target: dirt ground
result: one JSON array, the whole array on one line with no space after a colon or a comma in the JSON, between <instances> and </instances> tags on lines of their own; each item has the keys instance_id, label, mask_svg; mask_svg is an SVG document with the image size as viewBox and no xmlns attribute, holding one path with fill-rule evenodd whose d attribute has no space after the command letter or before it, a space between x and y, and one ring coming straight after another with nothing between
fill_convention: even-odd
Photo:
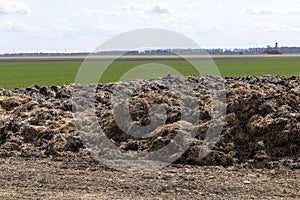
<instances>
[{"instance_id":1,"label":"dirt ground","mask_svg":"<svg viewBox=\"0 0 300 200\"><path fill-rule=\"evenodd\" d=\"M147 174L129 173L114 171L103 167L99 164L88 160L76 159L26 158L21 158L12 157L10 158L0 158L0 199L188 199L287 199L300 199L300 170L290 170L285 168L274 170L241 168L234 166L226 168L219 166L206 166L208 167L181 165L173 165L156 172Z\"/></svg>"},{"instance_id":2,"label":"dirt ground","mask_svg":"<svg viewBox=\"0 0 300 200\"><path fill-rule=\"evenodd\" d=\"M182 78L170 77L149 81L133 81L126 83L99 85L95 89L95 99L88 104L90 97L84 92L91 86L58 86L46 87L36 86L11 90L0 89L0 199L146 199L300 199L300 77L266 76L262 77L246 76L248 77L218 79L214 77L207 77L215 88L220 88L223 82L226 90L215 94L227 96L227 109L222 109L224 102L219 99L216 109L210 109L213 104L203 77L192 77ZM154 104L162 105L166 112L164 116L152 114L153 121L165 119L166 123L153 129L155 134L145 137L136 137L126 133L128 129L121 129L116 121L120 119L132 128L137 124L144 126L151 124L150 109ZM149 157L151 161L163 161L168 163L177 163L168 167L148 173L133 173L130 167L137 167L134 161L148 161L132 156L148 154L154 152L160 152L157 157ZM207 131L210 124L222 125L210 117L213 111L219 113L224 110L224 124L216 144L205 142L205 138L215 138ZM172 87L165 86L172 83L193 89L194 99L182 89L181 99L171 94ZM113 166L124 166L123 171L112 170L104 166L95 155L105 156L110 161L114 161ZM133 94L128 104L131 121L124 120L124 110L125 94ZM116 100L119 115L115 116L112 109L114 92L117 88L122 91ZM206 150L211 144L213 147L208 155L202 159L198 158L204 145ZM176 151L160 151L171 143ZM97 135L99 126L103 129L103 134ZM74 120L74 114L81 110L79 117ZM176 140L179 130L183 137ZM112 145L118 147L119 151L113 151ZM95 113L95 118L89 118L90 113ZM144 164L139 172L147 170ZM130 152L124 157L122 151ZM73 94L79 89L78 97ZM183 149L187 143L189 149ZM190 106L184 106L186 101ZM87 110L84 105L90 105ZM98 122L94 127L92 122Z\"/></svg>"},{"instance_id":3,"label":"dirt ground","mask_svg":"<svg viewBox=\"0 0 300 200\"><path fill-rule=\"evenodd\" d=\"M211 60L209 59L218 60L252 60L256 59L261 60L265 60L288 59L299 59L300 57L299 55L260 55L256 56L252 55L239 55L213 56L215 55L209 56L188 56L188 55L184 58L191 60ZM87 58L79 56L71 56L67 57L61 56L45 56L47 57L40 56L35 57L0 57L0 62L72 62L82 62ZM178 56L171 55L169 56L141 56L138 55L134 56L127 56L118 58L119 61L152 61L173 60L181 60L185 59ZM91 56L86 60L93 61L108 61L113 60L114 56L109 56L102 55L98 56Z\"/></svg>"}]
</instances>

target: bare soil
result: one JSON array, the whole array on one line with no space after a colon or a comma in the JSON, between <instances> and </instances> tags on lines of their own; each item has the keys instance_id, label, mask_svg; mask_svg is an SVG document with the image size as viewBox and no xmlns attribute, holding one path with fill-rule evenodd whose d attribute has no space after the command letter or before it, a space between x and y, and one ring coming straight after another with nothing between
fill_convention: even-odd
<instances>
[{"instance_id":1,"label":"bare soil","mask_svg":"<svg viewBox=\"0 0 300 200\"><path fill-rule=\"evenodd\" d=\"M121 57L116 60L123 61L152 61L175 60L182 60L186 59L193 60L212 60L210 59L217 60L266 60L287 59L299 59L300 57L299 55L257 55L259 56L251 55L242 55L210 56L187 56L184 58L177 56L150 56L148 57L136 55L131 57ZM40 57L0 57L0 62L72 62L95 61L111 61L113 57L107 57L103 56L93 57L92 56L87 59L85 57L75 56L71 57L57 56Z\"/></svg>"},{"instance_id":2,"label":"bare soil","mask_svg":"<svg viewBox=\"0 0 300 200\"><path fill-rule=\"evenodd\" d=\"M201 160L199 156L208 127L212 122L210 115L212 102L203 77L171 78L173 82L187 81L187 86L193 88L199 109L188 108L184 110L180 109L181 100L170 95L170 89L161 83L161 80L143 81L132 81L122 86L120 83L98 85L93 106L87 111L96 113L96 120L103 129L104 135L98 138L100 147L105 150L106 146L101 146L104 137L123 151L138 153L147 153L157 151L171 142L179 129L188 133L195 131L191 145L174 163L167 167L153 172L143 173L126 172L109 169L97 160L87 147L91 141L85 143L82 136L94 130L84 117L75 120L73 114L74 110L84 110L85 100L90 98L83 93L78 104L72 105L72 93L74 88L79 86L57 86L47 87L35 86L23 89L8 90L0 89L0 199L300 199L300 77L265 76L261 77L248 76L239 78L226 78L221 80L224 84L227 101L224 126L216 144L208 155ZM112 94L114 89L120 85L125 93L133 94L129 103L129 112L134 124L145 125L149 124L149 111L151 106L155 104L163 105L166 112L166 124L156 129L153 136L145 138L135 138L119 128L112 112ZM192 113L199 112L200 116L194 125L182 120L183 112ZM181 148L183 143L192 139L189 134L180 141L175 141L176 147ZM161 156L171 157L177 155L170 152ZM111 154L112 159L119 159L120 154ZM121 95L118 101L122 108L123 97ZM128 87L137 84L139 89ZM219 80L214 77L210 77L211 80ZM212 86L218 88L220 83ZM219 101L218 106L225 102ZM189 94L183 98L189 99Z\"/></svg>"},{"instance_id":3,"label":"bare soil","mask_svg":"<svg viewBox=\"0 0 300 200\"><path fill-rule=\"evenodd\" d=\"M0 198L9 200L18 199L274 199L300 199L300 170L296 170L292 171L285 168L274 170L241 168L234 166L226 168L219 166L205 166L173 165L156 172L146 174L130 173L115 171L102 167L98 164L87 160L82 160L77 158L69 159L54 159L18 158L0 158Z\"/></svg>"}]
</instances>

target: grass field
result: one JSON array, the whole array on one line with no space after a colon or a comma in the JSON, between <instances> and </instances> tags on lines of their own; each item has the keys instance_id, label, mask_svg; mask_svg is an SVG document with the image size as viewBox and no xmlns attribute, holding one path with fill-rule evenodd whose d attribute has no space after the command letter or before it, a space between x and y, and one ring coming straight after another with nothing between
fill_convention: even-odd
<instances>
[{"instance_id":1,"label":"grass field","mask_svg":"<svg viewBox=\"0 0 300 200\"><path fill-rule=\"evenodd\" d=\"M9 89L19 87L25 87L33 85L62 85L74 82L78 70L82 62L75 61L63 62L1 62L0 58L0 87ZM234 76L257 75L259 76L264 75L273 74L289 76L296 75L300 75L300 59L246 59L238 60L227 59L223 60L214 60L222 76ZM136 66L149 63L157 63L170 66L184 75L198 75L197 71L190 66L186 61L180 60L165 60L155 61L115 61L103 75L101 82L111 82L118 81L121 76L128 71ZM196 62L204 62L206 61L200 60Z\"/></svg>"}]
</instances>

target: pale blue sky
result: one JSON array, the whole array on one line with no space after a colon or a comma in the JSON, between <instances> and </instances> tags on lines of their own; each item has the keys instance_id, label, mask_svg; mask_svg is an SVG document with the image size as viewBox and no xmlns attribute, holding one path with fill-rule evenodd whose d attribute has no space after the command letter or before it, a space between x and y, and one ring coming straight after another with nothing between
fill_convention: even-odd
<instances>
[{"instance_id":1,"label":"pale blue sky","mask_svg":"<svg viewBox=\"0 0 300 200\"><path fill-rule=\"evenodd\" d=\"M183 1L175 0L162 0L158 1L148 0L105 1L99 0L87 0L83 1L69 0L0 0L0 53L7 52L32 52L41 51L45 52L84 51L91 51L107 39L120 33L140 28L161 28L176 31L185 35L198 42L200 46L207 48L219 47L223 48L257 46L264 46L278 42L282 46L300 46L300 1L282 0L246 0L242 1L234 0L215 0L203 1L187 0Z\"/></svg>"}]
</instances>

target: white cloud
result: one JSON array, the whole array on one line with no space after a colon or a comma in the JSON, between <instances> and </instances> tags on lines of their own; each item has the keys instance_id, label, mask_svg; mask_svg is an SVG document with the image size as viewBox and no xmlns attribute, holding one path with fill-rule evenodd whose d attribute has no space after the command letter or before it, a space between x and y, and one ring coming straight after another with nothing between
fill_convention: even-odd
<instances>
[{"instance_id":1,"label":"white cloud","mask_svg":"<svg viewBox=\"0 0 300 200\"><path fill-rule=\"evenodd\" d=\"M288 14L293 15L300 15L300 10L296 10L292 11L289 11Z\"/></svg>"},{"instance_id":2,"label":"white cloud","mask_svg":"<svg viewBox=\"0 0 300 200\"><path fill-rule=\"evenodd\" d=\"M57 33L61 34L63 33L72 32L73 30L71 27L65 24L58 24L54 25L52 28L51 26L51 30L52 30Z\"/></svg>"},{"instance_id":3,"label":"white cloud","mask_svg":"<svg viewBox=\"0 0 300 200\"><path fill-rule=\"evenodd\" d=\"M274 14L287 15L299 15L300 13L300 4L282 3L277 3L279 2L275 3L274 3L269 6L257 7L248 7L243 10L243 14L244 13L252 15L270 15Z\"/></svg>"},{"instance_id":4,"label":"white cloud","mask_svg":"<svg viewBox=\"0 0 300 200\"><path fill-rule=\"evenodd\" d=\"M22 23L18 21L12 22L13 21L8 21L4 23L0 23L0 30L6 32L23 32L28 31L28 27Z\"/></svg>"},{"instance_id":5,"label":"white cloud","mask_svg":"<svg viewBox=\"0 0 300 200\"><path fill-rule=\"evenodd\" d=\"M18 1L8 0L0 0L0 15L18 14L29 14L31 11L30 7L26 3Z\"/></svg>"},{"instance_id":6,"label":"white cloud","mask_svg":"<svg viewBox=\"0 0 300 200\"><path fill-rule=\"evenodd\" d=\"M295 32L299 31L299 27L298 29L297 26L287 25L289 24L284 25L280 24L258 24L260 25L256 25L250 29L260 32L274 32L272 33L281 32Z\"/></svg>"},{"instance_id":7,"label":"white cloud","mask_svg":"<svg viewBox=\"0 0 300 200\"><path fill-rule=\"evenodd\" d=\"M180 9L186 11L191 11L196 10L200 8L201 8L201 4L198 2L194 2L192 3L184 3L180 5Z\"/></svg>"},{"instance_id":8,"label":"white cloud","mask_svg":"<svg viewBox=\"0 0 300 200\"><path fill-rule=\"evenodd\" d=\"M118 16L119 14L120 13L116 11L112 11L107 14L109 16Z\"/></svg>"},{"instance_id":9,"label":"white cloud","mask_svg":"<svg viewBox=\"0 0 300 200\"><path fill-rule=\"evenodd\" d=\"M299 3L291 2L275 2L274 4L274 8L279 12L277 13L292 15L296 15L300 14L300 5Z\"/></svg>"},{"instance_id":10,"label":"white cloud","mask_svg":"<svg viewBox=\"0 0 300 200\"><path fill-rule=\"evenodd\" d=\"M100 9L84 9L82 12L82 13L84 16L89 17L99 14L100 14L104 12Z\"/></svg>"},{"instance_id":11,"label":"white cloud","mask_svg":"<svg viewBox=\"0 0 300 200\"><path fill-rule=\"evenodd\" d=\"M218 32L222 30L222 29L219 25L215 24L211 24L213 25L209 25L205 28L210 32Z\"/></svg>"},{"instance_id":12,"label":"white cloud","mask_svg":"<svg viewBox=\"0 0 300 200\"><path fill-rule=\"evenodd\" d=\"M180 31L184 28L182 26L184 25L182 24L174 17L169 17L171 18L164 19L161 21L159 22L161 23L163 28L176 31Z\"/></svg>"},{"instance_id":13,"label":"white cloud","mask_svg":"<svg viewBox=\"0 0 300 200\"><path fill-rule=\"evenodd\" d=\"M147 13L154 14L167 14L171 12L171 10L168 5L161 3L156 3L152 4L147 4L149 5L143 4L133 4L125 5L124 8L126 10L132 12L142 13L147 14Z\"/></svg>"},{"instance_id":14,"label":"white cloud","mask_svg":"<svg viewBox=\"0 0 300 200\"><path fill-rule=\"evenodd\" d=\"M149 13L154 13L163 14L170 13L170 10L167 5L163 4L155 4L151 6L149 10L151 12Z\"/></svg>"},{"instance_id":15,"label":"white cloud","mask_svg":"<svg viewBox=\"0 0 300 200\"><path fill-rule=\"evenodd\" d=\"M69 38L88 37L94 37L98 35L103 35L107 36L108 32L111 28L110 24L103 21L99 15L99 10L84 10L84 12L77 13L71 16L65 18L61 20L61 23L50 25L45 32L47 32L46 36L47 35L51 35L58 38L71 37Z\"/></svg>"},{"instance_id":16,"label":"white cloud","mask_svg":"<svg viewBox=\"0 0 300 200\"><path fill-rule=\"evenodd\" d=\"M193 10L195 7L190 4L182 4L181 7L181 9L186 10Z\"/></svg>"},{"instance_id":17,"label":"white cloud","mask_svg":"<svg viewBox=\"0 0 300 200\"><path fill-rule=\"evenodd\" d=\"M249 7L245 9L244 12L244 13L254 15L264 15L275 14L276 12L275 10L271 8L255 7Z\"/></svg>"},{"instance_id":18,"label":"white cloud","mask_svg":"<svg viewBox=\"0 0 300 200\"><path fill-rule=\"evenodd\" d=\"M217 6L218 8L223 9L224 7L222 3L218 3Z\"/></svg>"},{"instance_id":19,"label":"white cloud","mask_svg":"<svg viewBox=\"0 0 300 200\"><path fill-rule=\"evenodd\" d=\"M256 29L263 32L285 32L286 30L286 29L280 26L276 25L270 25L266 24L264 25L258 25L257 24Z\"/></svg>"},{"instance_id":20,"label":"white cloud","mask_svg":"<svg viewBox=\"0 0 300 200\"><path fill-rule=\"evenodd\" d=\"M128 4L130 5L125 5L124 8L125 10L132 11L143 11L143 13L146 9L146 6L139 4Z\"/></svg>"}]
</instances>

